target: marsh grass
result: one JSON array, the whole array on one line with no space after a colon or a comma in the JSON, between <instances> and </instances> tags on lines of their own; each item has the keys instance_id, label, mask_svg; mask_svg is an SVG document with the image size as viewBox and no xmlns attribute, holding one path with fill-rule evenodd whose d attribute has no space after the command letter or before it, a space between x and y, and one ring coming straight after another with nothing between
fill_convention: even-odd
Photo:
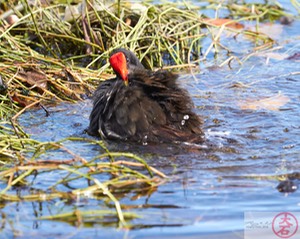
<instances>
[{"instance_id":1,"label":"marsh grass","mask_svg":"<svg viewBox=\"0 0 300 239\"><path fill-rule=\"evenodd\" d=\"M156 187L165 181L167 177L161 172L154 168L149 166L142 158L130 153L126 153L108 152L100 155L89 161L87 161L75 153L67 149L62 143L46 142L47 143L32 142L36 148L31 158L27 158L20 156L19 161L15 166L3 167L0 173L0 178L7 183L7 186L1 190L0 195L1 200L6 201L40 201L60 199L69 200L75 200L81 197L86 197L101 200L109 199L115 207L116 213L109 211L109 214L115 215L119 221L121 226L126 226L125 220L126 216L122 211L121 206L117 198L122 198L127 192L140 194ZM64 177L57 179L57 182L43 190L30 190L31 193L23 195L14 195L13 187L25 186L29 187L33 185L35 181L39 181L43 174L50 171L61 171L65 172ZM40 155L44 154L53 149L59 149L70 155L70 160L37 160ZM64 187L68 189L67 185L76 185L77 180L81 180L81 184L81 188L63 191L56 189ZM88 140L88 143L102 145L97 140ZM25 145L28 146L29 142L23 139ZM33 181L26 178L34 176ZM86 181L86 186L82 187L83 183L82 181ZM109 178L104 181L102 183L102 178ZM57 214L53 219L58 218ZM84 139L74 139L78 141Z\"/></svg>"},{"instance_id":2,"label":"marsh grass","mask_svg":"<svg viewBox=\"0 0 300 239\"><path fill-rule=\"evenodd\" d=\"M98 200L107 200L116 210L77 211L41 217L41 219L62 220L80 222L89 217L100 220L106 217L118 221L122 227L127 226L125 221L138 216L123 211L119 199L129 192L139 195L152 191L167 179L166 175L147 164L145 160L131 153L110 152L102 141L83 139L65 139L82 141L88 144L97 145L105 152L88 161L66 148L63 142L39 142L30 138L18 123L18 117L26 110L39 107L43 108L47 116L47 105L66 101L75 102L91 95L99 80L104 80L112 76L106 60L111 50L123 46L135 52L146 66L151 69L163 67L190 68L206 60L209 54L228 54L228 58L221 62L221 66L235 60L242 64L243 60L230 55L231 50L222 43L221 36L226 30L235 35L244 35L249 37L249 41L253 41L253 46L268 50L275 44L274 40L257 31L249 31L241 24L246 21L256 21L258 30L261 21L272 21L288 14L277 4L220 4L216 1L207 1L200 8L189 4L131 4L120 1L105 6L101 0L91 1L87 0L71 6L72 1L48 5L45 1L37 2L33 7L28 0L16 1L11 0L7 3L1 2L0 26L0 161L2 185L0 195L0 201L40 201L62 199L71 201L87 195ZM35 182L32 178L37 178L45 172L64 171L64 177L59 179L51 186L42 190L30 190L24 195L17 195L14 189L20 187L34 188ZM200 13L208 9L215 9L217 19L220 9L228 11L228 21L218 24ZM42 156L51 150L61 150L70 157L66 160L43 160ZM57 190L62 186L71 184L77 180L86 181L86 187L64 190ZM19 19L14 22L6 23L7 17L13 14ZM203 49L203 40L211 41L207 48ZM300 7L295 2L295 7Z\"/></svg>"}]
</instances>

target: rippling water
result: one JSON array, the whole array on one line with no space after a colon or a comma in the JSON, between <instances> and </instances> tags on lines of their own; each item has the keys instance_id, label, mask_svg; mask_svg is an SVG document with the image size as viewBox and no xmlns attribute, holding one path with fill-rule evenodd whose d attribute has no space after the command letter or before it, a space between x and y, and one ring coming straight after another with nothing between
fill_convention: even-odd
<instances>
[{"instance_id":1,"label":"rippling water","mask_svg":"<svg viewBox=\"0 0 300 239\"><path fill-rule=\"evenodd\" d=\"M205 121L204 128L207 140L203 147L198 147L171 145L138 147L128 144L110 142L110 150L133 151L145 157L148 163L170 176L171 180L148 195L137 197L130 194L120 200L125 205L141 205L132 210L144 216L142 219L136 219L131 222L136 229L129 231L122 231L109 226L104 227L97 223L78 228L64 222L54 221L36 221L37 217L52 212L72 210L77 208L92 209L99 206L97 200L89 199L69 204L62 202L33 202L7 203L1 210L14 220L13 226L20 238L36 237L51 238L89 238L159 238L163 236L167 238L243 238L244 212L269 211L299 211L299 192L283 193L278 190L279 181L277 175L290 174L297 190L297 176L295 182L292 173L299 171L300 161L300 126L299 122L300 110L300 90L299 59L285 60L270 59L269 63L264 56L251 58L241 66L230 69L225 66L221 68L213 67L201 67L201 73L181 75L180 82L193 96L197 113L203 116ZM47 118L43 110L31 111L24 114L20 119L20 123L33 138L43 141L55 141L71 136L90 137L82 133L88 124L88 118L91 108L91 101L87 100L76 104L63 104L49 109L51 115ZM292 55L299 52L300 42L298 32L300 28L299 21L295 21L291 26L286 26L279 42L282 47L277 53ZM245 107L260 99L285 96L288 100L278 110L262 109L245 109ZM87 159L99 154L99 147L89 146L81 142L67 142L67 146ZM45 173L37 184L36 188L45 188L57 181L57 177L63 177L58 173ZM56 152L44 157L64 159L64 153ZM3 234L11 239L10 229L3 229Z\"/></svg>"}]
</instances>

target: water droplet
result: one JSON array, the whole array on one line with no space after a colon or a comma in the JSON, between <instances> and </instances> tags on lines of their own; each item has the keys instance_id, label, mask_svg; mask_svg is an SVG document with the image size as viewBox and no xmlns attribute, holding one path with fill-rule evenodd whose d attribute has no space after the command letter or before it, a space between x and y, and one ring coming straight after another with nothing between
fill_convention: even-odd
<instances>
[{"instance_id":1,"label":"water droplet","mask_svg":"<svg viewBox=\"0 0 300 239\"><path fill-rule=\"evenodd\" d=\"M148 140L148 136L146 134L143 138L142 143L144 145L148 145L147 138Z\"/></svg>"},{"instance_id":2,"label":"water droplet","mask_svg":"<svg viewBox=\"0 0 300 239\"><path fill-rule=\"evenodd\" d=\"M184 115L183 118L184 120L188 120L189 119L189 115Z\"/></svg>"}]
</instances>

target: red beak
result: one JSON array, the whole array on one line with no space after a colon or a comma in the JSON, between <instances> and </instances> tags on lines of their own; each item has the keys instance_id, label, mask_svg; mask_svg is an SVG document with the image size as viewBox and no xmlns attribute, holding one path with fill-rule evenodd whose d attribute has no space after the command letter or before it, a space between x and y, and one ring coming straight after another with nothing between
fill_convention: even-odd
<instances>
[{"instance_id":1,"label":"red beak","mask_svg":"<svg viewBox=\"0 0 300 239\"><path fill-rule=\"evenodd\" d=\"M126 58L124 53L120 52L118 52L111 56L109 60L111 65L115 72L119 74L127 87L128 84L128 74L127 63Z\"/></svg>"}]
</instances>

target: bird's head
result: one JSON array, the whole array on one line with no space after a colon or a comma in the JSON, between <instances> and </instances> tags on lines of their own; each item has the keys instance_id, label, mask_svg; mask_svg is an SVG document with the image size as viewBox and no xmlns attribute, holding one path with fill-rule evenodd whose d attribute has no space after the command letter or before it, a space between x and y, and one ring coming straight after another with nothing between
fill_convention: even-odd
<instances>
[{"instance_id":1,"label":"bird's head","mask_svg":"<svg viewBox=\"0 0 300 239\"><path fill-rule=\"evenodd\" d=\"M144 69L143 65L141 63L137 57L130 51L123 48L120 48L113 51L109 59L110 64L117 75L119 77L124 81L125 85L128 85L128 75L132 73L137 69Z\"/></svg>"}]
</instances>

